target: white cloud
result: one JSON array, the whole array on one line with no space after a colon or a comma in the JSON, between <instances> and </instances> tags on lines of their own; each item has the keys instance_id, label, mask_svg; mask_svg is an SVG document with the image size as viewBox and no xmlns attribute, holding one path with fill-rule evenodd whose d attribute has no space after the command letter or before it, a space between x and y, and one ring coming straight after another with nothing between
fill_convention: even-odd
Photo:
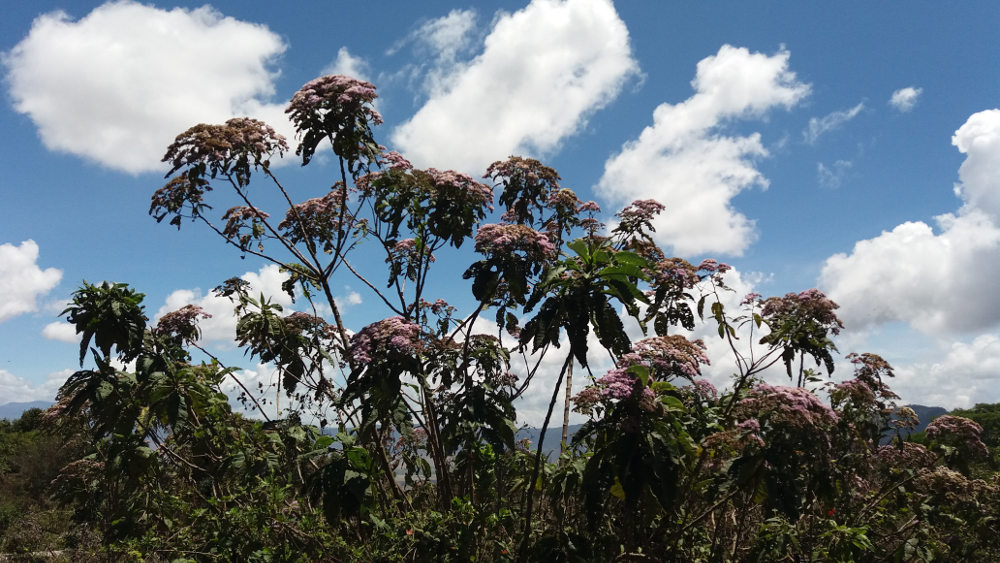
<instances>
[{"instance_id":1,"label":"white cloud","mask_svg":"<svg viewBox=\"0 0 1000 563\"><path fill-rule=\"evenodd\" d=\"M952 138L952 144L962 153L968 155L958 171L961 183L955 186L955 193L966 202L963 210L978 209L990 215L995 224L1000 224L1000 108L975 113L956 131Z\"/></svg>"},{"instance_id":2,"label":"white cloud","mask_svg":"<svg viewBox=\"0 0 1000 563\"><path fill-rule=\"evenodd\" d=\"M343 306L357 305L362 303L362 298L361 294L348 288L348 292L347 295L335 297L335 302L337 303L338 307Z\"/></svg>"},{"instance_id":3,"label":"white cloud","mask_svg":"<svg viewBox=\"0 0 1000 563\"><path fill-rule=\"evenodd\" d=\"M911 111L915 107L922 92L922 88L912 87L912 86L896 90L892 94L888 103L896 110L903 113Z\"/></svg>"},{"instance_id":4,"label":"white cloud","mask_svg":"<svg viewBox=\"0 0 1000 563\"><path fill-rule=\"evenodd\" d=\"M458 64L455 71L442 78L431 74L431 96L416 114L393 132L392 141L415 165L453 168L480 175L490 163L515 153L541 155L556 150L562 140L584 126L587 116L615 99L625 81L639 69L630 49L628 31L608 0L534 0L529 6L512 14L500 16L485 41L483 53L466 64ZM442 37L467 33L459 22L442 30Z\"/></svg>"},{"instance_id":5,"label":"white cloud","mask_svg":"<svg viewBox=\"0 0 1000 563\"><path fill-rule=\"evenodd\" d=\"M331 64L324 68L321 74L325 75L330 74L339 74L352 77L361 80L369 81L369 64L365 59L351 55L346 47L341 47L338 51L336 59Z\"/></svg>"},{"instance_id":6,"label":"white cloud","mask_svg":"<svg viewBox=\"0 0 1000 563\"><path fill-rule=\"evenodd\" d=\"M902 320L923 332L980 330L1000 324L1000 295L988 289L988 281L1000 277L1000 228L998 224L1000 181L1000 110L994 109L972 115L953 137L954 146L967 155L959 171L962 182L955 190L966 203L957 213L935 217L939 233L923 222L906 222L874 238L857 242L852 252L836 254L827 260L821 272L820 284L841 307L841 316L848 328L864 328Z\"/></svg>"},{"instance_id":7,"label":"white cloud","mask_svg":"<svg viewBox=\"0 0 1000 563\"><path fill-rule=\"evenodd\" d=\"M903 402L917 402L928 405L941 406L949 409L970 407L977 403L1000 403L1000 336L990 333L977 336L971 342L959 341L941 344L938 352L940 361L925 361L899 366L895 369L896 379L892 387L901 397Z\"/></svg>"},{"instance_id":8,"label":"white cloud","mask_svg":"<svg viewBox=\"0 0 1000 563\"><path fill-rule=\"evenodd\" d=\"M42 335L47 339L71 343L80 343L80 336L76 331L76 327L69 323L56 321L48 324L42 329Z\"/></svg>"},{"instance_id":9,"label":"white cloud","mask_svg":"<svg viewBox=\"0 0 1000 563\"><path fill-rule=\"evenodd\" d=\"M286 48L280 37L263 26L226 18L207 5L193 10L178 8L167 11L129 1L105 3L77 22L64 12L53 12L37 17L27 37L1 56L15 110L32 118L47 149L81 156L110 168L135 173L163 170L160 159L175 136L198 122L219 123L235 115L281 117L272 123L282 133L290 129L280 107L266 102L274 92L272 63Z\"/></svg>"},{"instance_id":10,"label":"white cloud","mask_svg":"<svg viewBox=\"0 0 1000 563\"><path fill-rule=\"evenodd\" d=\"M828 188L836 188L841 185L843 178L846 173L852 166L852 162L844 160L836 160L831 167L828 167L821 162L817 163L817 179L820 186Z\"/></svg>"},{"instance_id":11,"label":"white cloud","mask_svg":"<svg viewBox=\"0 0 1000 563\"><path fill-rule=\"evenodd\" d=\"M0 395L4 402L54 401L59 388L75 370L69 369L50 373L42 384L34 384L7 371L0 369Z\"/></svg>"},{"instance_id":12,"label":"white cloud","mask_svg":"<svg viewBox=\"0 0 1000 563\"><path fill-rule=\"evenodd\" d=\"M38 310L36 299L54 288L62 278L62 271L55 268L40 269L36 263L39 255L39 247L34 241L29 239L16 246L10 243L0 244L0 323L18 315Z\"/></svg>"},{"instance_id":13,"label":"white cloud","mask_svg":"<svg viewBox=\"0 0 1000 563\"><path fill-rule=\"evenodd\" d=\"M462 10L454 9L446 16L428 21L423 24L410 35L411 39L426 45L433 50L439 60L448 61L455 61L460 53L472 46L472 37L475 30L476 14L474 10Z\"/></svg>"},{"instance_id":14,"label":"white cloud","mask_svg":"<svg viewBox=\"0 0 1000 563\"><path fill-rule=\"evenodd\" d=\"M759 118L775 107L791 108L809 93L811 87L798 81L794 72L788 69L789 51L782 50L771 56L725 45L716 54L699 61L693 85L696 94L679 104L664 103L654 110L652 125L645 128L637 139L627 142L619 153L607 161L596 191L616 204L625 204L636 199L656 199L668 207L654 222L658 242L673 247L673 252L686 255L715 252L739 255L757 238L753 222L733 208L730 201L741 191L754 186L767 187L769 181L753 166L753 159L769 155L757 133L742 137L723 136L718 130L723 123L734 118Z\"/></svg>"},{"instance_id":15,"label":"white cloud","mask_svg":"<svg viewBox=\"0 0 1000 563\"><path fill-rule=\"evenodd\" d=\"M944 215L937 218L942 233L936 235L930 226L922 222L906 222L875 238L857 242L850 254L840 253L829 258L823 267L820 283L841 307L840 315L849 328L864 328L896 321L904 321L925 332L945 330L977 330L993 324L1000 318L1000 301L982 292L982 281L1000 273L1000 231L982 214L977 212L959 217Z\"/></svg>"},{"instance_id":16,"label":"white cloud","mask_svg":"<svg viewBox=\"0 0 1000 563\"><path fill-rule=\"evenodd\" d=\"M864 108L863 101L852 108L845 110L833 112L823 117L819 118L814 117L809 120L808 128L803 133L805 140L810 144L814 144L819 137L824 134L840 127L857 116Z\"/></svg>"}]
</instances>

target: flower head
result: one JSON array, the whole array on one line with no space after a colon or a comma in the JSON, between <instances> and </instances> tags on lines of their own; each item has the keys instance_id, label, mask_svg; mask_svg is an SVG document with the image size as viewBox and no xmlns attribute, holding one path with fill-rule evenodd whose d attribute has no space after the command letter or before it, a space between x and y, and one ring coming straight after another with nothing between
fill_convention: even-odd
<instances>
[{"instance_id":1,"label":"flower head","mask_svg":"<svg viewBox=\"0 0 1000 563\"><path fill-rule=\"evenodd\" d=\"M529 260L539 262L549 261L555 258L556 250L548 236L525 225L515 224L487 224L480 226L475 239L475 250L487 256L508 256L520 252Z\"/></svg>"},{"instance_id":2,"label":"flower head","mask_svg":"<svg viewBox=\"0 0 1000 563\"><path fill-rule=\"evenodd\" d=\"M930 422L926 429L926 435L930 438L946 441L964 448L974 457L983 458L988 456L988 447L981 441L982 426L970 419L964 417L951 415L943 415Z\"/></svg>"},{"instance_id":3,"label":"flower head","mask_svg":"<svg viewBox=\"0 0 1000 563\"><path fill-rule=\"evenodd\" d=\"M200 339L200 331L197 320L211 318L211 314L207 313L199 306L189 304L175 311L167 313L161 317L153 333L162 336L174 336L186 343L192 343Z\"/></svg>"},{"instance_id":4,"label":"flower head","mask_svg":"<svg viewBox=\"0 0 1000 563\"><path fill-rule=\"evenodd\" d=\"M397 354L407 356L412 356L423 350L425 346L421 340L421 328L419 324L408 322L400 316L396 316L369 324L351 338L351 346L349 352L357 364L366 365L378 359L382 359Z\"/></svg>"},{"instance_id":5,"label":"flower head","mask_svg":"<svg viewBox=\"0 0 1000 563\"><path fill-rule=\"evenodd\" d=\"M374 85L368 82L341 75L328 75L313 80L303 85L293 97L285 111L301 137L301 142L295 153L302 156L304 165L310 161L318 145L325 140L332 140L334 152L352 164L362 157L374 161L382 152L372 137L371 126L381 124L382 118L372 105L377 96Z\"/></svg>"},{"instance_id":6,"label":"flower head","mask_svg":"<svg viewBox=\"0 0 1000 563\"><path fill-rule=\"evenodd\" d=\"M276 153L281 156L288 148L286 140L265 123L251 118L232 118L223 125L199 124L178 135L167 151L162 160L172 164L167 176L186 166L202 165L213 178L220 174L233 174L236 181L242 186L249 182L250 168L269 164L269 158Z\"/></svg>"}]
</instances>

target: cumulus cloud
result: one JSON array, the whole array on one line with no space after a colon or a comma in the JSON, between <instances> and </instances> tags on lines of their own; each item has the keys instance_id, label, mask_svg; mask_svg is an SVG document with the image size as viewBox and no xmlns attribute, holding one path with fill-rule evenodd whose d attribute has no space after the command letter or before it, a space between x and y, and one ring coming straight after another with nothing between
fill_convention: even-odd
<instances>
[{"instance_id":1,"label":"cumulus cloud","mask_svg":"<svg viewBox=\"0 0 1000 563\"><path fill-rule=\"evenodd\" d=\"M285 134L291 129L279 106L267 102L274 93L272 62L287 48L279 36L263 26L226 17L208 6L191 10L180 8L163 10L129 1L105 3L77 21L61 10L36 17L28 36L1 56L14 109L32 118L47 149L77 155L113 169L134 173L163 170L160 161L166 147L178 133L199 122L217 123L239 114L263 118Z\"/></svg>"},{"instance_id":2,"label":"cumulus cloud","mask_svg":"<svg viewBox=\"0 0 1000 563\"><path fill-rule=\"evenodd\" d=\"M958 341L942 344L938 350L941 360L916 362L895 368L896 377L893 388L904 402L918 402L929 405L942 406L949 409L970 407L977 403L989 403L1000 402L1000 389L997 385L997 378L1000 373L1000 336L993 333L979 335L970 341Z\"/></svg>"},{"instance_id":3,"label":"cumulus cloud","mask_svg":"<svg viewBox=\"0 0 1000 563\"><path fill-rule=\"evenodd\" d=\"M997 325L1000 320L1000 296L984 289L984 280L993 280L1000 274L1000 229L998 225L1000 181L1000 110L994 109L973 114L954 134L953 143L966 157L959 171L961 182L954 189L965 203L958 212L935 217L938 232L925 222L906 222L874 238L857 242L851 253L839 253L826 260L820 276L820 284L841 307L841 317L850 328L865 328L901 320L924 332L980 330Z\"/></svg>"},{"instance_id":4,"label":"cumulus cloud","mask_svg":"<svg viewBox=\"0 0 1000 563\"><path fill-rule=\"evenodd\" d=\"M34 241L29 239L16 246L10 243L0 244L0 323L19 315L37 310L36 298L46 294L58 284L62 276L62 271L55 268L42 269L36 264L39 254L39 247Z\"/></svg>"},{"instance_id":5,"label":"cumulus cloud","mask_svg":"<svg viewBox=\"0 0 1000 563\"><path fill-rule=\"evenodd\" d=\"M919 97L922 93L922 88L912 87L913 86L895 90L889 100L888 104L898 111L903 113L911 111L916 106Z\"/></svg>"},{"instance_id":6,"label":"cumulus cloud","mask_svg":"<svg viewBox=\"0 0 1000 563\"><path fill-rule=\"evenodd\" d=\"M490 163L511 154L531 154L538 156L557 150L560 142L583 127L588 116L614 99L627 79L639 70L636 61L632 58L627 29L608 0L536 0L518 12L499 16L484 43L483 52L468 63L454 65L455 71L431 78L429 98L416 114L392 133L392 141L415 165L453 168L480 175ZM434 37L467 37L466 12L452 13L448 25L442 25ZM447 41L441 41L437 51L446 55Z\"/></svg>"},{"instance_id":7,"label":"cumulus cloud","mask_svg":"<svg viewBox=\"0 0 1000 563\"><path fill-rule=\"evenodd\" d=\"M69 323L56 321L48 324L42 329L42 335L47 339L71 343L79 343L81 337L76 331L76 327Z\"/></svg>"},{"instance_id":8,"label":"cumulus cloud","mask_svg":"<svg viewBox=\"0 0 1000 563\"><path fill-rule=\"evenodd\" d=\"M769 182L754 166L753 160L769 155L757 133L742 137L721 135L719 126L733 119L760 118L773 108L794 106L810 92L810 86L800 82L788 67L789 51L782 50L770 56L725 44L717 53L700 61L692 84L696 94L678 104L663 103L654 110L652 125L645 128L637 139L627 142L619 153L607 161L596 191L616 204L625 204L636 199L656 199L668 207L654 222L658 241L673 248L674 253L689 255L713 252L740 255L756 238L755 223L732 207L731 200L741 191L756 186L766 188Z\"/></svg>"},{"instance_id":9,"label":"cumulus cloud","mask_svg":"<svg viewBox=\"0 0 1000 563\"><path fill-rule=\"evenodd\" d=\"M408 36L407 41L415 42L429 48L439 61L456 61L460 53L472 47L472 40L475 29L476 17L475 11L471 9L463 10L455 9L445 16L427 21L422 24Z\"/></svg>"},{"instance_id":10,"label":"cumulus cloud","mask_svg":"<svg viewBox=\"0 0 1000 563\"><path fill-rule=\"evenodd\" d=\"M322 75L333 74L339 74L353 77L362 80L370 81L369 74L369 64L365 59L352 55L346 47L341 47L338 51L336 59L322 71Z\"/></svg>"},{"instance_id":11,"label":"cumulus cloud","mask_svg":"<svg viewBox=\"0 0 1000 563\"><path fill-rule=\"evenodd\" d=\"M49 374L44 382L40 384L36 384L15 375L5 370L0 369L0 395L5 403L10 402L54 401L59 388L75 370L69 369L63 370Z\"/></svg>"},{"instance_id":12,"label":"cumulus cloud","mask_svg":"<svg viewBox=\"0 0 1000 563\"><path fill-rule=\"evenodd\" d=\"M959 170L960 183L955 186L955 193L965 201L964 210L980 210L988 214L995 224L1000 224L1000 108L974 113L955 133L952 138L952 144L962 153L968 155Z\"/></svg>"},{"instance_id":13,"label":"cumulus cloud","mask_svg":"<svg viewBox=\"0 0 1000 563\"><path fill-rule=\"evenodd\" d=\"M805 140L810 144L814 144L821 135L836 129L840 127L857 116L864 108L863 101L852 108L845 110L833 112L825 116L818 118L814 117L809 120L808 127L803 133Z\"/></svg>"}]
</instances>

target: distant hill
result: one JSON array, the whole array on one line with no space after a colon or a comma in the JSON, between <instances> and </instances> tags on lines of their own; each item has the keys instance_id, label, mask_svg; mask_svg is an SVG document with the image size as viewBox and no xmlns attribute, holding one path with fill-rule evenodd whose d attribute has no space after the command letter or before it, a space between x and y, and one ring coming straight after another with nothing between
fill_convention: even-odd
<instances>
[{"instance_id":1,"label":"distant hill","mask_svg":"<svg viewBox=\"0 0 1000 563\"><path fill-rule=\"evenodd\" d=\"M23 412L29 409L34 408L46 409L53 405L53 401L33 401L31 402L13 402L0 405L0 419L7 419L12 421L20 418Z\"/></svg>"},{"instance_id":2,"label":"distant hill","mask_svg":"<svg viewBox=\"0 0 1000 563\"><path fill-rule=\"evenodd\" d=\"M554 461L558 457L561 445L562 424L558 425L550 426L546 431L545 442L541 446L545 455L548 456L550 461ZM515 441L527 439L531 442L529 448L533 450L540 446L538 445L541 429L532 427L525 427L518 430L515 436ZM571 442L574 434L582 425L578 424L568 426L568 436L567 441Z\"/></svg>"},{"instance_id":3,"label":"distant hill","mask_svg":"<svg viewBox=\"0 0 1000 563\"><path fill-rule=\"evenodd\" d=\"M921 432L925 430L927 426L933 419L945 414L948 414L948 410L944 408L935 406L927 406L915 404L905 405L909 407L916 413L919 420L919 424L913 431L913 433Z\"/></svg>"}]
</instances>

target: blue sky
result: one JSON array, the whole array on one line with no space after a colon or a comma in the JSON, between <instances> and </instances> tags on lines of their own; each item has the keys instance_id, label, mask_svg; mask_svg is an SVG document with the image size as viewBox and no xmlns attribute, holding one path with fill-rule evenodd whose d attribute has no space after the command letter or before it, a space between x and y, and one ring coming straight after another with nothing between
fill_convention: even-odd
<instances>
[{"instance_id":1,"label":"blue sky","mask_svg":"<svg viewBox=\"0 0 1000 563\"><path fill-rule=\"evenodd\" d=\"M897 368L896 389L905 401L956 407L1000 400L1000 297L994 288L1000 264L1000 69L996 62L1000 9L996 3L870 2L815 3L673 2L587 0L498 2L291 3L278 9L273 2L110 3L41 1L9 4L0 23L3 98L0 114L0 403L49 398L75 366L78 345L57 314L80 281L126 281L145 293L150 316L195 301L217 314L205 327L205 343L256 378L268 371L232 349L226 308L205 293L227 277L244 274L262 289L276 293L281 274L235 254L194 224L177 231L148 217L149 197L162 183L161 154L175 135L197 122L218 122L243 113L270 121L280 130L283 105L304 82L326 73L351 73L377 84L384 123L377 138L423 167L454 168L480 176L490 162L514 154L535 156L560 171L564 185L601 204L607 216L635 198L657 198L669 208L657 226L662 245L691 260L712 256L736 266L730 280L737 291L777 295L818 286L838 302L847 328L838 342L843 352L879 352ZM338 285L349 323L358 328L385 314L355 279ZM304 170L290 162L278 171L304 199L324 192L334 170L322 161ZM470 301L454 269L439 273L439 290L459 305ZM708 374L720 386L732 370L717 342L709 342L714 362Z\"/></svg>"}]
</instances>

